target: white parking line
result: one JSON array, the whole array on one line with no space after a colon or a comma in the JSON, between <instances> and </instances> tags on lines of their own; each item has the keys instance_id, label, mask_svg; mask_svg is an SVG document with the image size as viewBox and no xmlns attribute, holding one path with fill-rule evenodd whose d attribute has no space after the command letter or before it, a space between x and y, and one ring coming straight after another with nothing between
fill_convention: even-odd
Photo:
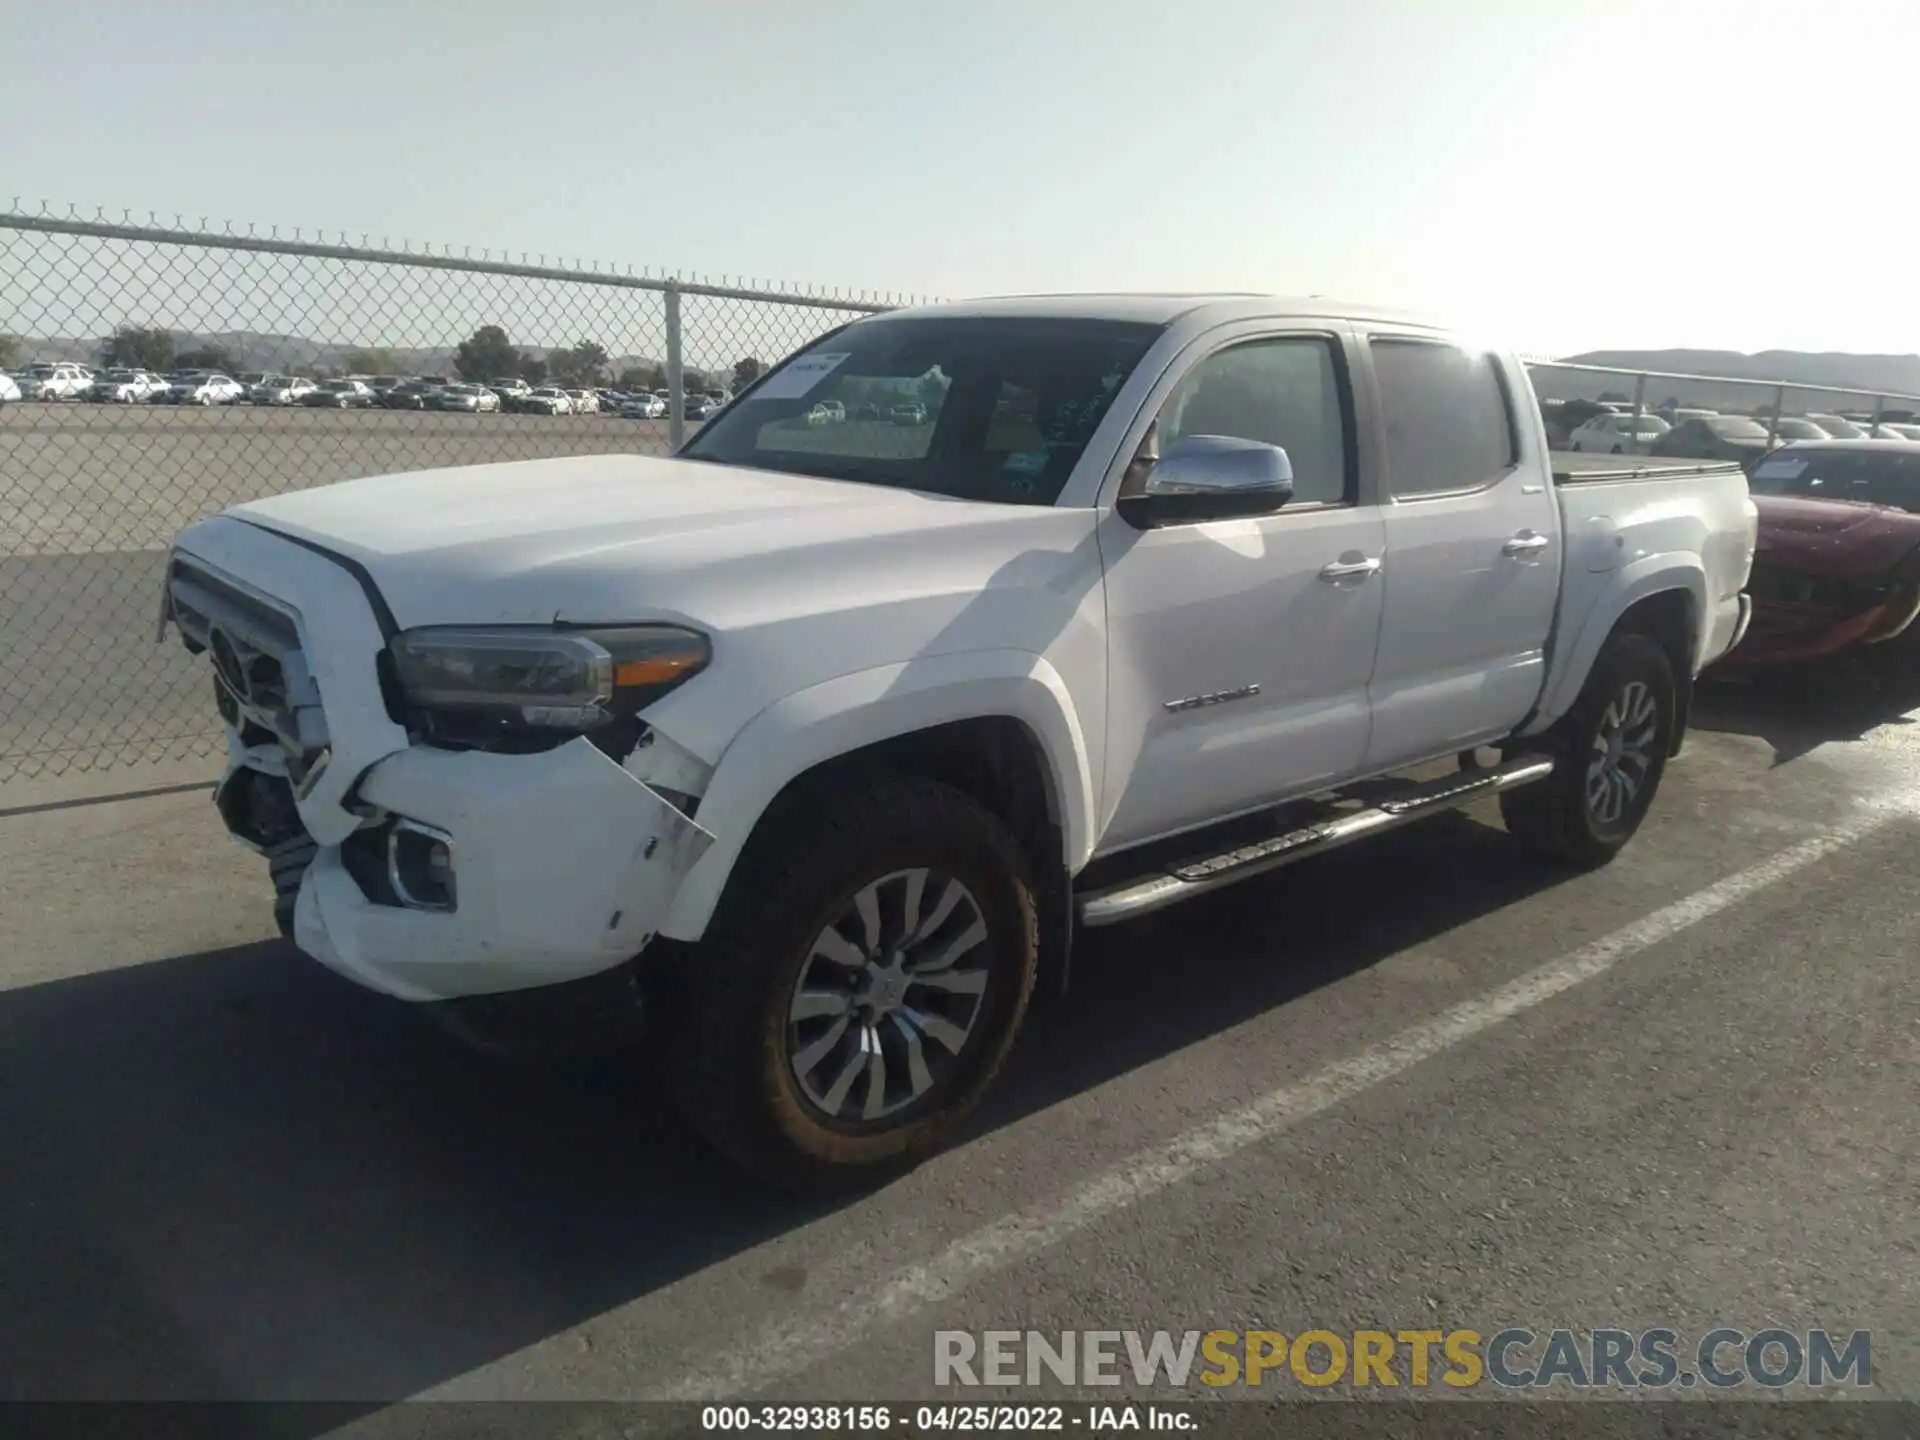
<instances>
[{"instance_id":1,"label":"white parking line","mask_svg":"<svg viewBox=\"0 0 1920 1440\"><path fill-rule=\"evenodd\" d=\"M877 1328L894 1324L956 1294L977 1278L1013 1265L1136 1203L1162 1191L1590 979L1767 888L1914 810L1905 798L1865 810L1850 822L1707 887L1486 994L1475 997L1163 1144L1136 1154L1048 1203L1019 1210L961 1237L928 1261L905 1267L879 1288L843 1302L790 1314L700 1370L686 1373L645 1393L641 1398L683 1401L737 1399L794 1376L850 1347Z\"/></svg>"}]
</instances>

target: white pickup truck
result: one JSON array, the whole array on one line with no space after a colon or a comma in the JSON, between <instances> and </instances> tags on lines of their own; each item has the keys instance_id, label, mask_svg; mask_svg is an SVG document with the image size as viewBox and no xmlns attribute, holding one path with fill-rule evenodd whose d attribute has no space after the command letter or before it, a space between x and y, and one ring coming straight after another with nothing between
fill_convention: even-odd
<instances>
[{"instance_id":1,"label":"white pickup truck","mask_svg":"<svg viewBox=\"0 0 1920 1440\"><path fill-rule=\"evenodd\" d=\"M1757 514L1737 466L1651 467L1555 476L1525 368L1405 315L1313 302L1161 296L1015 299L887 313L832 332L745 390L671 458L611 454L371 478L247 503L187 528L172 551L162 621L211 658L231 758L216 803L231 832L269 857L282 922L302 950L358 983L427 1008L476 1037L620 1036L643 1020L686 1118L724 1154L775 1183L812 1188L886 1171L935 1146L990 1085L1038 982L1063 984L1074 929L1117 922L1452 807L1495 794L1517 841L1577 864L1604 863L1636 830L1685 729L1694 676L1742 636Z\"/></svg>"}]
</instances>

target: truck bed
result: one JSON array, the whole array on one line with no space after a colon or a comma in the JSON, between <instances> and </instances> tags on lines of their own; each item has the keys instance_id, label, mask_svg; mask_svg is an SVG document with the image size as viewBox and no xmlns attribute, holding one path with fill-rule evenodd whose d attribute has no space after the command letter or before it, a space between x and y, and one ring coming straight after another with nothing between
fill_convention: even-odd
<instances>
[{"instance_id":1,"label":"truck bed","mask_svg":"<svg viewBox=\"0 0 1920 1440\"><path fill-rule=\"evenodd\" d=\"M1541 704L1532 728L1561 715L1573 704L1612 627L1613 618L1634 599L1635 567L1660 564L1660 557L1698 555L1701 568L1694 597L1698 610L1693 671L1717 659L1738 638L1746 608L1740 595L1750 566L1756 516L1745 473L1737 463L1675 458L1554 453L1549 454L1567 547L1562 596Z\"/></svg>"}]
</instances>

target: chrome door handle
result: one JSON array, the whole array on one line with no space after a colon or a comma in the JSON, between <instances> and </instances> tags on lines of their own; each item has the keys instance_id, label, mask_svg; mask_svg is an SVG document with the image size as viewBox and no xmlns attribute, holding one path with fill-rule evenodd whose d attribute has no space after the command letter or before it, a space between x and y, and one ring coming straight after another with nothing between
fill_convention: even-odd
<instances>
[{"instance_id":1,"label":"chrome door handle","mask_svg":"<svg viewBox=\"0 0 1920 1440\"><path fill-rule=\"evenodd\" d=\"M1515 536L1504 543L1501 553L1510 557L1524 557L1545 550L1551 543L1548 537L1535 534L1524 534Z\"/></svg>"},{"instance_id":2,"label":"chrome door handle","mask_svg":"<svg viewBox=\"0 0 1920 1440\"><path fill-rule=\"evenodd\" d=\"M1381 569L1380 559L1366 559L1352 562L1336 561L1324 565L1318 573L1320 580L1329 583L1337 583L1344 580L1369 577Z\"/></svg>"}]
</instances>

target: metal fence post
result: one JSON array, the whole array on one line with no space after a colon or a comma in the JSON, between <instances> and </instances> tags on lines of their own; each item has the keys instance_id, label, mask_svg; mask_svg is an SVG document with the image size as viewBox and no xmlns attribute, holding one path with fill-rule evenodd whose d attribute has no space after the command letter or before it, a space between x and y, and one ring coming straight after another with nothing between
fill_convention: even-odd
<instances>
[{"instance_id":1,"label":"metal fence post","mask_svg":"<svg viewBox=\"0 0 1920 1440\"><path fill-rule=\"evenodd\" d=\"M1633 405L1633 418L1635 422L1635 435L1638 435L1638 422L1644 412L1644 397L1647 378L1646 374L1641 374L1636 377Z\"/></svg>"},{"instance_id":2,"label":"metal fence post","mask_svg":"<svg viewBox=\"0 0 1920 1440\"><path fill-rule=\"evenodd\" d=\"M1885 396L1875 396L1875 403L1869 433L1878 428L1882 422L1882 417L1885 406Z\"/></svg>"},{"instance_id":3,"label":"metal fence post","mask_svg":"<svg viewBox=\"0 0 1920 1440\"><path fill-rule=\"evenodd\" d=\"M1770 449L1776 444L1778 425L1784 413L1784 401L1786 386L1777 384L1774 391L1774 397L1768 422L1767 442Z\"/></svg>"},{"instance_id":4,"label":"metal fence post","mask_svg":"<svg viewBox=\"0 0 1920 1440\"><path fill-rule=\"evenodd\" d=\"M677 281L667 281L664 294L667 386L669 391L669 438L671 447L677 451L685 439L685 396L681 317L681 292Z\"/></svg>"}]
</instances>

